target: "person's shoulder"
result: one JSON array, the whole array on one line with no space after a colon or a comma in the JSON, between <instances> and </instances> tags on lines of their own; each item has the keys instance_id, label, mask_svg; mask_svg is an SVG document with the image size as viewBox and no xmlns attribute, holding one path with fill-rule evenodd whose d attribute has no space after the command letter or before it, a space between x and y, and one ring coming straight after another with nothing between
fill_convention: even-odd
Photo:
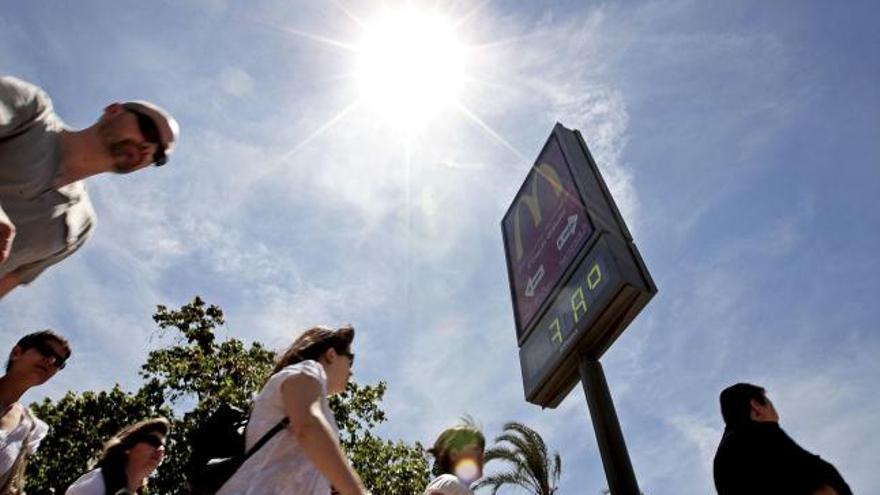
<instances>
[{"instance_id":1,"label":"person's shoulder","mask_svg":"<svg viewBox=\"0 0 880 495\"><path fill-rule=\"evenodd\" d=\"M33 411L28 407L23 407L23 415L29 422L32 428L29 441L32 443L43 439L48 434L49 428L48 424L37 417Z\"/></svg>"},{"instance_id":2,"label":"person's shoulder","mask_svg":"<svg viewBox=\"0 0 880 495\"><path fill-rule=\"evenodd\" d=\"M425 490L424 495L472 495L472 491L468 487L461 483L457 477L451 474L442 474L431 481Z\"/></svg>"},{"instance_id":3,"label":"person's shoulder","mask_svg":"<svg viewBox=\"0 0 880 495\"><path fill-rule=\"evenodd\" d=\"M305 360L285 367L280 370L271 376L260 395L264 397L273 396L280 392L283 384L290 379L304 376L312 379L316 381L323 390L326 386L326 374L322 366L318 362L311 360Z\"/></svg>"},{"instance_id":4,"label":"person's shoulder","mask_svg":"<svg viewBox=\"0 0 880 495\"><path fill-rule=\"evenodd\" d=\"M764 425L756 423L749 423L751 424L742 425L735 428L727 427L725 430L718 448L719 453L723 452L729 455L738 455L744 453L750 455L754 455L756 450L765 445L772 436L772 432L763 427Z\"/></svg>"},{"instance_id":5,"label":"person's shoulder","mask_svg":"<svg viewBox=\"0 0 880 495\"><path fill-rule=\"evenodd\" d=\"M18 132L22 129L26 129L35 122L45 120L52 120L54 114L51 100L45 92L35 85L12 76L0 77L0 137ZM61 122L55 117L54 121Z\"/></svg>"},{"instance_id":6,"label":"person's shoulder","mask_svg":"<svg viewBox=\"0 0 880 495\"><path fill-rule=\"evenodd\" d=\"M277 374L287 377L295 375L306 375L315 378L321 382L326 382L326 373L322 365L316 361L312 360L305 360L282 368Z\"/></svg>"},{"instance_id":7,"label":"person's shoulder","mask_svg":"<svg viewBox=\"0 0 880 495\"><path fill-rule=\"evenodd\" d=\"M65 495L103 495L106 489L104 484L102 472L100 468L89 471L72 483L65 493Z\"/></svg>"},{"instance_id":8,"label":"person's shoulder","mask_svg":"<svg viewBox=\"0 0 880 495\"><path fill-rule=\"evenodd\" d=\"M774 424L751 422L746 424L726 428L713 461L713 471L716 487L719 494L740 493L744 483L756 480L777 480L780 463L790 457L788 451L780 447L778 426Z\"/></svg>"},{"instance_id":9,"label":"person's shoulder","mask_svg":"<svg viewBox=\"0 0 880 495\"><path fill-rule=\"evenodd\" d=\"M458 478L451 474L446 473L438 476L431 481L428 486L430 488L444 487L458 485L462 485Z\"/></svg>"},{"instance_id":10,"label":"person's shoulder","mask_svg":"<svg viewBox=\"0 0 880 495\"><path fill-rule=\"evenodd\" d=\"M29 82L13 76L0 76L0 98L5 106L10 107L10 110L16 110L31 107L35 110L42 111L46 109L51 109L51 101L47 94L39 87Z\"/></svg>"},{"instance_id":11,"label":"person's shoulder","mask_svg":"<svg viewBox=\"0 0 880 495\"><path fill-rule=\"evenodd\" d=\"M720 441L713 460L713 467L716 477L721 473L729 471L735 466L739 466L743 460L743 457L750 458L754 455L754 440L750 432L743 429L737 428L726 427Z\"/></svg>"},{"instance_id":12,"label":"person's shoulder","mask_svg":"<svg viewBox=\"0 0 880 495\"><path fill-rule=\"evenodd\" d=\"M0 76L0 89L11 94L21 94L25 95L30 94L32 95L36 93L40 92L40 88L37 86L29 82L14 76Z\"/></svg>"}]
</instances>

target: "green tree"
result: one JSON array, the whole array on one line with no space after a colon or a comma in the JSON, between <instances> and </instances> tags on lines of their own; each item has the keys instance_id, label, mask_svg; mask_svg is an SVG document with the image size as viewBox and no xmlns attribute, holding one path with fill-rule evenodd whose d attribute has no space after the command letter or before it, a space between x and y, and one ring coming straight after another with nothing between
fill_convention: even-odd
<instances>
[{"instance_id":1,"label":"green tree","mask_svg":"<svg viewBox=\"0 0 880 495\"><path fill-rule=\"evenodd\" d=\"M128 424L147 417L162 415L172 421L173 429L167 445L168 455L150 483L150 493L169 494L184 493L185 469L191 454L187 439L190 432L220 404L224 402L247 410L250 399L260 388L273 367L275 353L256 342L247 347L241 340L228 338L219 342L215 331L225 323L222 310L197 298L176 310L159 305L153 319L161 335L172 334L176 344L151 351L141 369L143 384L136 393L124 392L118 385L108 392L69 393L55 403L47 399L32 406L36 414L50 425L51 431L28 466L27 491L31 493L60 493L88 468L88 463L99 453L102 442ZM409 495L423 491L429 476L425 451L419 443L392 442L375 437L370 430L387 419L380 405L387 387L384 382L364 386L351 382L344 393L330 400L340 428L340 441L370 491L390 495Z\"/></svg>"},{"instance_id":2,"label":"green tree","mask_svg":"<svg viewBox=\"0 0 880 495\"><path fill-rule=\"evenodd\" d=\"M493 495L503 486L510 485L521 487L532 495L553 495L558 489L558 483L561 472L561 458L558 451L550 455L543 439L536 431L521 423L509 422L504 425L502 434L495 438L493 446L485 452L485 462L503 461L508 464L507 470L486 477L478 483L477 488L490 487Z\"/></svg>"}]
</instances>

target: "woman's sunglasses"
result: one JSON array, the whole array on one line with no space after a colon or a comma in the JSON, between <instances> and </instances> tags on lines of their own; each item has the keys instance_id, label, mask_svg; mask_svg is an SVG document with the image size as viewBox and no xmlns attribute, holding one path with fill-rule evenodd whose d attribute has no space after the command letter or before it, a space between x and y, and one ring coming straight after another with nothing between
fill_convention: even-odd
<instances>
[{"instance_id":1,"label":"woman's sunglasses","mask_svg":"<svg viewBox=\"0 0 880 495\"><path fill-rule=\"evenodd\" d=\"M348 357L350 359L350 363L353 367L355 356L355 354L351 352L347 351L337 351L338 356L339 355Z\"/></svg>"},{"instance_id":2,"label":"woman's sunglasses","mask_svg":"<svg viewBox=\"0 0 880 495\"><path fill-rule=\"evenodd\" d=\"M149 434L139 439L139 442L148 444L152 447L157 449L164 446L165 444L163 439L153 434Z\"/></svg>"}]
</instances>

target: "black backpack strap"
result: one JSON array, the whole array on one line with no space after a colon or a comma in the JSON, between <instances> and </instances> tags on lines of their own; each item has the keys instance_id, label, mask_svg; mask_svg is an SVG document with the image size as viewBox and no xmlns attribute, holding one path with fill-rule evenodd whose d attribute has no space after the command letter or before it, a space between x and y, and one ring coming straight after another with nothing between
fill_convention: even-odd
<instances>
[{"instance_id":1,"label":"black backpack strap","mask_svg":"<svg viewBox=\"0 0 880 495\"><path fill-rule=\"evenodd\" d=\"M242 462L246 461L251 456L262 447L275 435L286 427L289 423L289 418L285 417L275 425L266 433L262 436L252 448L245 453Z\"/></svg>"}]
</instances>

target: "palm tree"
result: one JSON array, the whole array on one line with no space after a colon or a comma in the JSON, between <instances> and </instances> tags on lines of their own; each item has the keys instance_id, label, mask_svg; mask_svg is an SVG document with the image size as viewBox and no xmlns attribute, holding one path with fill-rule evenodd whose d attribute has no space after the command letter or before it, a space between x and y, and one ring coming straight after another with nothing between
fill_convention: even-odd
<instances>
[{"instance_id":1,"label":"palm tree","mask_svg":"<svg viewBox=\"0 0 880 495\"><path fill-rule=\"evenodd\" d=\"M548 453L546 444L538 433L524 424L516 422L509 422L504 425L502 434L496 438L494 446L485 452L485 463L497 460L505 461L511 465L508 470L488 476L478 483L476 488L492 487L491 495L495 495L501 487L508 484L521 487L534 495L552 495L557 491L561 468L561 456L555 451L551 457Z\"/></svg>"}]
</instances>

